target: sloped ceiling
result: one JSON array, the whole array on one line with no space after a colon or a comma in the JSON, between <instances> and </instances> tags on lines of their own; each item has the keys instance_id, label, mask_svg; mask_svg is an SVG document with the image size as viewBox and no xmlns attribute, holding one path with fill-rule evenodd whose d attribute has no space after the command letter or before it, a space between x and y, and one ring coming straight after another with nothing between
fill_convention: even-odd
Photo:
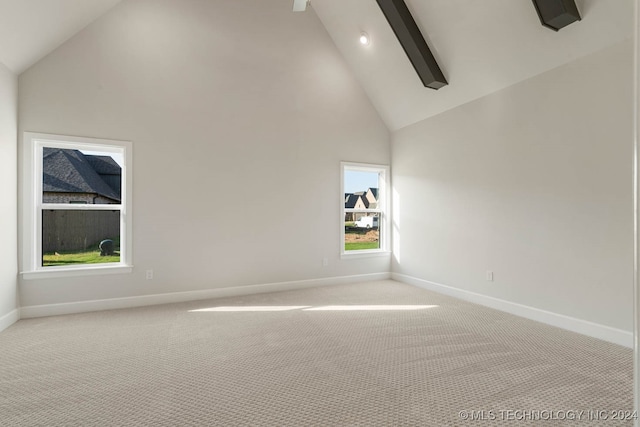
<instances>
[{"instance_id":1,"label":"sloped ceiling","mask_svg":"<svg viewBox=\"0 0 640 427\"><path fill-rule=\"evenodd\" d=\"M351 67L389 128L395 130L481 97L632 37L633 31L633 0L576 0L583 20L555 32L542 26L531 0L405 0L450 85L436 91L423 86L379 8L375 0L313 0L311 5ZM363 31L371 36L370 46L359 45L358 38Z\"/></svg>"},{"instance_id":2,"label":"sloped ceiling","mask_svg":"<svg viewBox=\"0 0 640 427\"><path fill-rule=\"evenodd\" d=\"M122 0L0 0L0 61L14 73L19 74L32 65Z\"/></svg>"},{"instance_id":3,"label":"sloped ceiling","mask_svg":"<svg viewBox=\"0 0 640 427\"><path fill-rule=\"evenodd\" d=\"M423 87L377 4L375 0L313 0L306 13L316 13L357 77L390 130L395 130L481 97L632 37L634 0L576 0L583 19L557 32L542 27L531 0L405 0L450 85L437 91ZM0 0L0 61L18 75L122 0ZM364 31L372 37L369 47L358 44L359 34ZM261 0L266 1L287 1L293 4L293 0ZM248 23L238 23L238 28L243 28Z\"/></svg>"}]
</instances>

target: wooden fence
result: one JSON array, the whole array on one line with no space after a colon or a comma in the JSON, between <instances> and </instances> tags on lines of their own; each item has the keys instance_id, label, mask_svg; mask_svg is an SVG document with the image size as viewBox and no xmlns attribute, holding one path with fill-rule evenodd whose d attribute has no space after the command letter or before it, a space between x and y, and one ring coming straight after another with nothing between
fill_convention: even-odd
<instances>
[{"instance_id":1,"label":"wooden fence","mask_svg":"<svg viewBox=\"0 0 640 427\"><path fill-rule=\"evenodd\" d=\"M42 239L43 253L85 250L105 239L113 239L118 243L120 234L120 216L119 211L93 211L71 210L44 210L42 214Z\"/></svg>"}]
</instances>

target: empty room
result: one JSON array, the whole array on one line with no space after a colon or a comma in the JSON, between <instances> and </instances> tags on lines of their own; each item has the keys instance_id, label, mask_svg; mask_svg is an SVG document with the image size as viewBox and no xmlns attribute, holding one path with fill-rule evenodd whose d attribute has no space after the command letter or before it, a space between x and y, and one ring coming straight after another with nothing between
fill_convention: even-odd
<instances>
[{"instance_id":1,"label":"empty room","mask_svg":"<svg viewBox=\"0 0 640 427\"><path fill-rule=\"evenodd\" d=\"M50 0L2 0L0 12L0 426L332 426L637 425L636 361L636 205L637 0Z\"/></svg>"}]
</instances>

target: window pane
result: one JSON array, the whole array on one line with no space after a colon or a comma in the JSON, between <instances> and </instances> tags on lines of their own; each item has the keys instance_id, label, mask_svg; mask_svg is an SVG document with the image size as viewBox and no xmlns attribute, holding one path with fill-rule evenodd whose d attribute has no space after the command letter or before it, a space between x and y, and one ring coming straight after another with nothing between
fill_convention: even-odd
<instances>
[{"instance_id":1,"label":"window pane","mask_svg":"<svg viewBox=\"0 0 640 427\"><path fill-rule=\"evenodd\" d=\"M43 147L43 174L42 178L43 190L43 203L105 204L121 204L121 197L122 155L104 152L91 152L72 149L66 149L50 147Z\"/></svg>"},{"instance_id":2,"label":"window pane","mask_svg":"<svg viewBox=\"0 0 640 427\"><path fill-rule=\"evenodd\" d=\"M73 210L42 210L42 266L52 266L120 262L120 211L101 211L93 210L89 211Z\"/></svg>"},{"instance_id":3,"label":"window pane","mask_svg":"<svg viewBox=\"0 0 640 427\"><path fill-rule=\"evenodd\" d=\"M345 214L345 219L344 223L345 231L345 238L344 245L345 251L361 250L376 249L380 249L380 229L379 224L380 217L377 215L362 213L354 213L350 212Z\"/></svg>"},{"instance_id":4,"label":"window pane","mask_svg":"<svg viewBox=\"0 0 640 427\"><path fill-rule=\"evenodd\" d=\"M345 209L375 209L379 208L378 204L379 194L379 172L350 170L345 169L344 174L344 183Z\"/></svg>"}]
</instances>

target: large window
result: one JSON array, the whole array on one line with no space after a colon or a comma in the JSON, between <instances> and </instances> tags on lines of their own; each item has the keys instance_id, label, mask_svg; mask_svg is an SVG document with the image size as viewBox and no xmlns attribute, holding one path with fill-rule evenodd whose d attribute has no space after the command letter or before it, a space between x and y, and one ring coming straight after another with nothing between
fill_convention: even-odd
<instances>
[{"instance_id":1,"label":"large window","mask_svg":"<svg viewBox=\"0 0 640 427\"><path fill-rule=\"evenodd\" d=\"M25 279L31 276L117 272L131 271L131 143L127 142L31 133L27 131L24 135L24 175L23 272Z\"/></svg>"},{"instance_id":2,"label":"large window","mask_svg":"<svg viewBox=\"0 0 640 427\"><path fill-rule=\"evenodd\" d=\"M342 162L341 166L342 172L341 178L342 216L343 220L341 251L342 255L382 253L387 251L389 237L388 235L387 200L388 166Z\"/></svg>"}]
</instances>

